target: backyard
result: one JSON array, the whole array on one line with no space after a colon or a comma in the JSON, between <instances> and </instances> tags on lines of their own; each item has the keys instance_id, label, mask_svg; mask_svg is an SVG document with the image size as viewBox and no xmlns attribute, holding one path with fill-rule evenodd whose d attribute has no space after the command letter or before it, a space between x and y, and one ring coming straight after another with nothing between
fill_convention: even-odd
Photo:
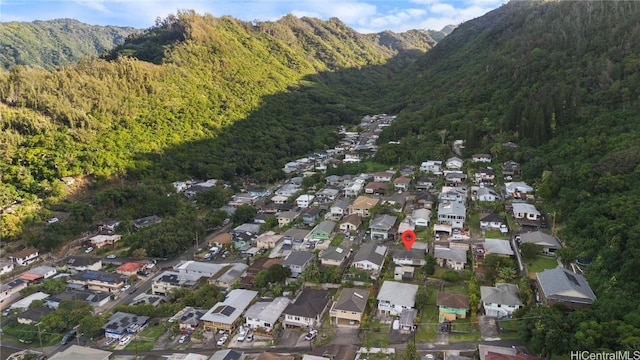
<instances>
[{"instance_id":1,"label":"backyard","mask_svg":"<svg viewBox=\"0 0 640 360\"><path fill-rule=\"evenodd\" d=\"M558 266L557 258L552 256L548 256L538 255L532 260L526 261L529 274L541 272L547 269L552 269Z\"/></svg>"},{"instance_id":2,"label":"backyard","mask_svg":"<svg viewBox=\"0 0 640 360\"><path fill-rule=\"evenodd\" d=\"M140 333L136 336L134 336L131 342L126 346L125 350L151 350L154 346L159 338L167 329L165 325L161 324L156 326L149 325Z\"/></svg>"}]
</instances>

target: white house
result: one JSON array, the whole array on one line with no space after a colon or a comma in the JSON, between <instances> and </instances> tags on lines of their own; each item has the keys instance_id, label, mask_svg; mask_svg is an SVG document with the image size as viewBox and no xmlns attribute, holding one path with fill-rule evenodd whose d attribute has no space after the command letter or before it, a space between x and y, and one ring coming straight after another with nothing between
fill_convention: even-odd
<instances>
[{"instance_id":1,"label":"white house","mask_svg":"<svg viewBox=\"0 0 640 360\"><path fill-rule=\"evenodd\" d=\"M13 271L14 267L14 266L13 262L5 261L0 260L0 275L2 275L10 272Z\"/></svg>"},{"instance_id":2,"label":"white house","mask_svg":"<svg viewBox=\"0 0 640 360\"><path fill-rule=\"evenodd\" d=\"M405 309L413 309L415 305L415 299L418 289L418 285L402 283L393 281L384 281L384 282L380 289L377 297L379 313L383 315L399 316Z\"/></svg>"},{"instance_id":3,"label":"white house","mask_svg":"<svg viewBox=\"0 0 640 360\"><path fill-rule=\"evenodd\" d=\"M420 167L420 171L427 173L432 173L436 175L439 175L443 172L441 171L442 165L442 161L433 160L429 160L427 161L422 163Z\"/></svg>"},{"instance_id":4,"label":"white house","mask_svg":"<svg viewBox=\"0 0 640 360\"><path fill-rule=\"evenodd\" d=\"M454 247L444 247L436 245L434 248L434 256L439 266L455 270L460 271L464 270L465 265L467 262L467 250L462 248Z\"/></svg>"},{"instance_id":5,"label":"white house","mask_svg":"<svg viewBox=\"0 0 640 360\"><path fill-rule=\"evenodd\" d=\"M523 305L518 295L518 286L514 284L502 283L496 283L496 287L480 286L481 299L486 315L500 318L507 317L511 317L513 312L523 306Z\"/></svg>"},{"instance_id":6,"label":"white house","mask_svg":"<svg viewBox=\"0 0 640 360\"><path fill-rule=\"evenodd\" d=\"M363 244L355 255L352 262L352 266L359 269L367 270L380 271L384 264L386 257L388 248L382 245L378 245L372 242L368 242Z\"/></svg>"},{"instance_id":7,"label":"white house","mask_svg":"<svg viewBox=\"0 0 640 360\"><path fill-rule=\"evenodd\" d=\"M505 184L505 192L509 197L522 198L521 194L528 194L533 193L533 188L524 182L509 182Z\"/></svg>"},{"instance_id":8,"label":"white house","mask_svg":"<svg viewBox=\"0 0 640 360\"><path fill-rule=\"evenodd\" d=\"M438 220L440 223L447 224L451 225L453 229L459 228L463 228L465 223L466 215L466 209L465 205L458 202L446 201L448 202L440 202L438 205Z\"/></svg>"},{"instance_id":9,"label":"white house","mask_svg":"<svg viewBox=\"0 0 640 360\"><path fill-rule=\"evenodd\" d=\"M9 259L10 258L18 265L22 266L26 266L38 260L39 256L38 250L34 248L29 248L14 253L9 255Z\"/></svg>"},{"instance_id":10,"label":"white house","mask_svg":"<svg viewBox=\"0 0 640 360\"><path fill-rule=\"evenodd\" d=\"M313 202L315 198L313 195L304 194L300 196L296 199L296 203L299 208L306 208L310 206Z\"/></svg>"},{"instance_id":11,"label":"white house","mask_svg":"<svg viewBox=\"0 0 640 360\"><path fill-rule=\"evenodd\" d=\"M446 160L446 168L450 170L459 170L462 168L463 164L463 160L457 157L452 157Z\"/></svg>"},{"instance_id":12,"label":"white house","mask_svg":"<svg viewBox=\"0 0 640 360\"><path fill-rule=\"evenodd\" d=\"M540 220L541 214L534 205L526 203L513 203L512 205L513 211L513 215L515 219L523 219L535 221Z\"/></svg>"},{"instance_id":13,"label":"white house","mask_svg":"<svg viewBox=\"0 0 640 360\"><path fill-rule=\"evenodd\" d=\"M489 154L475 154L473 155L472 156L472 162L477 163L477 162L490 163L491 161L491 155Z\"/></svg>"},{"instance_id":14,"label":"white house","mask_svg":"<svg viewBox=\"0 0 640 360\"><path fill-rule=\"evenodd\" d=\"M479 202L494 202L500 200L500 196L493 189L485 187L480 187L477 191L477 198Z\"/></svg>"},{"instance_id":15,"label":"white house","mask_svg":"<svg viewBox=\"0 0 640 360\"><path fill-rule=\"evenodd\" d=\"M374 177L373 181L376 182L389 182L392 180L394 173L390 172L376 172L375 174L374 172Z\"/></svg>"},{"instance_id":16,"label":"white house","mask_svg":"<svg viewBox=\"0 0 640 360\"><path fill-rule=\"evenodd\" d=\"M260 328L267 329L273 328L285 309L290 304L291 300L285 297L277 297L270 301L259 301L249 307L244 314L246 321L246 325L252 329Z\"/></svg>"},{"instance_id":17,"label":"white house","mask_svg":"<svg viewBox=\"0 0 640 360\"><path fill-rule=\"evenodd\" d=\"M411 216L416 227L429 227L431 215L431 211L427 209L423 208L419 209L416 209L412 212L412 216Z\"/></svg>"}]
</instances>

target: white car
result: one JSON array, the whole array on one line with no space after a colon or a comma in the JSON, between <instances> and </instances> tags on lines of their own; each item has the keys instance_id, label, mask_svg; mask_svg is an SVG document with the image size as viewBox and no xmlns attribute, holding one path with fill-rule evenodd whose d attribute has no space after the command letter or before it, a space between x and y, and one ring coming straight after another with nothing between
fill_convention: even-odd
<instances>
[{"instance_id":1,"label":"white car","mask_svg":"<svg viewBox=\"0 0 640 360\"><path fill-rule=\"evenodd\" d=\"M188 340L188 335L182 335L179 339L178 343L179 342L181 344L185 342L186 342L187 338Z\"/></svg>"},{"instance_id":2,"label":"white car","mask_svg":"<svg viewBox=\"0 0 640 360\"><path fill-rule=\"evenodd\" d=\"M130 336L126 336L122 338L121 338L119 342L120 345L122 346L127 344L131 339L131 337Z\"/></svg>"},{"instance_id":3,"label":"white car","mask_svg":"<svg viewBox=\"0 0 640 360\"><path fill-rule=\"evenodd\" d=\"M115 259L117 256L115 254L111 254L106 257L108 259Z\"/></svg>"},{"instance_id":4,"label":"white car","mask_svg":"<svg viewBox=\"0 0 640 360\"><path fill-rule=\"evenodd\" d=\"M59 219L56 217L52 217L54 218L50 218L47 222L49 224L51 224L59 222Z\"/></svg>"},{"instance_id":5,"label":"white car","mask_svg":"<svg viewBox=\"0 0 640 360\"><path fill-rule=\"evenodd\" d=\"M85 251L85 253L90 253L95 249L92 247L88 247Z\"/></svg>"},{"instance_id":6,"label":"white car","mask_svg":"<svg viewBox=\"0 0 640 360\"><path fill-rule=\"evenodd\" d=\"M314 329L311 329L309 333L305 335L305 340L309 341L314 340L317 335L318 331Z\"/></svg>"},{"instance_id":7,"label":"white car","mask_svg":"<svg viewBox=\"0 0 640 360\"><path fill-rule=\"evenodd\" d=\"M219 339L218 338L217 345L220 346L224 345L224 344L228 338L228 336L229 335L225 334Z\"/></svg>"},{"instance_id":8,"label":"white car","mask_svg":"<svg viewBox=\"0 0 640 360\"><path fill-rule=\"evenodd\" d=\"M126 284L128 285L123 286L123 288L121 288L122 293L123 292L127 291L130 287L132 285Z\"/></svg>"}]
</instances>

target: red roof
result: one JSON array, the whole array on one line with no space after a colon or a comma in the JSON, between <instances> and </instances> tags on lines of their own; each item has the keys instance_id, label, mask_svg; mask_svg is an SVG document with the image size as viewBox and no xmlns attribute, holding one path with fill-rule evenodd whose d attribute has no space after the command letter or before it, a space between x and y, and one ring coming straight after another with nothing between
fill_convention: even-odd
<instances>
[{"instance_id":1,"label":"red roof","mask_svg":"<svg viewBox=\"0 0 640 360\"><path fill-rule=\"evenodd\" d=\"M485 355L485 360L544 360L541 358L529 355L523 354L510 355L492 352L488 352L486 356Z\"/></svg>"},{"instance_id":2,"label":"red roof","mask_svg":"<svg viewBox=\"0 0 640 360\"><path fill-rule=\"evenodd\" d=\"M40 279L44 277L45 276L41 274L27 273L23 273L19 278L23 280L32 281L34 281Z\"/></svg>"},{"instance_id":3,"label":"red roof","mask_svg":"<svg viewBox=\"0 0 640 360\"><path fill-rule=\"evenodd\" d=\"M122 265L117 268L116 269L117 272L136 272L146 266L146 264L138 262L129 262Z\"/></svg>"}]
</instances>

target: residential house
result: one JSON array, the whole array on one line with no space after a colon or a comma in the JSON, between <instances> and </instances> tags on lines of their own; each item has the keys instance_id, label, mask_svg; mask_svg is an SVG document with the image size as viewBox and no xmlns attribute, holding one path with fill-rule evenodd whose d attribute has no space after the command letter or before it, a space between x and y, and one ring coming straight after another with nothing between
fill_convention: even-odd
<instances>
[{"instance_id":1,"label":"residential house","mask_svg":"<svg viewBox=\"0 0 640 360\"><path fill-rule=\"evenodd\" d=\"M62 301L67 300L78 300L86 302L95 309L105 305L111 300L111 294L99 291L79 290L67 289L65 291L48 297L45 302L45 306L46 306L52 309L57 309Z\"/></svg>"},{"instance_id":2,"label":"residential house","mask_svg":"<svg viewBox=\"0 0 640 360\"><path fill-rule=\"evenodd\" d=\"M331 205L329 211L325 217L325 220L339 221L343 217L348 214L348 209L350 202L345 199L340 199Z\"/></svg>"},{"instance_id":3,"label":"residential house","mask_svg":"<svg viewBox=\"0 0 640 360\"><path fill-rule=\"evenodd\" d=\"M310 232L309 230L292 228L293 229L289 229L282 234L283 235L283 239L285 242L289 241L293 243L302 243L307 236L308 236Z\"/></svg>"},{"instance_id":4,"label":"residential house","mask_svg":"<svg viewBox=\"0 0 640 360\"><path fill-rule=\"evenodd\" d=\"M142 270L146 268L147 264L142 262L126 262L116 268L116 273L129 277L130 276L137 274L137 272Z\"/></svg>"},{"instance_id":5,"label":"residential house","mask_svg":"<svg viewBox=\"0 0 640 360\"><path fill-rule=\"evenodd\" d=\"M438 265L438 266L455 270L459 271L463 271L467 262L467 250L461 248L453 247L444 247L437 245L434 248L434 256Z\"/></svg>"},{"instance_id":6,"label":"residential house","mask_svg":"<svg viewBox=\"0 0 640 360\"><path fill-rule=\"evenodd\" d=\"M377 196L381 196L385 194L387 186L385 183L381 182L370 182L365 186L364 191L365 194Z\"/></svg>"},{"instance_id":7,"label":"residential house","mask_svg":"<svg viewBox=\"0 0 640 360\"><path fill-rule=\"evenodd\" d=\"M221 248L226 248L228 245L233 244L233 235L230 233L223 233L216 235L214 238L209 241L209 245L211 246L215 246Z\"/></svg>"},{"instance_id":8,"label":"residential house","mask_svg":"<svg viewBox=\"0 0 640 360\"><path fill-rule=\"evenodd\" d=\"M155 295L170 295L174 290L182 288L195 289L199 283L200 276L192 276L186 277L175 271L164 271L152 280L151 293Z\"/></svg>"},{"instance_id":9,"label":"residential house","mask_svg":"<svg viewBox=\"0 0 640 360\"><path fill-rule=\"evenodd\" d=\"M377 274L382 268L385 261L388 248L382 245L378 245L371 242L362 244L362 245L358 251L357 251L351 264L354 268L365 270L372 271L376 274L375 278L377 278Z\"/></svg>"},{"instance_id":10,"label":"residential house","mask_svg":"<svg viewBox=\"0 0 640 360\"><path fill-rule=\"evenodd\" d=\"M560 242L556 237L552 236L540 231L536 231L532 232L526 233L521 233L518 241L520 244L527 243L532 243L541 247L543 254L548 255L555 255L557 250L562 248L562 244Z\"/></svg>"},{"instance_id":11,"label":"residential house","mask_svg":"<svg viewBox=\"0 0 640 360\"><path fill-rule=\"evenodd\" d=\"M316 196L307 194L302 194L296 198L296 205L300 208L306 208L310 206L313 202Z\"/></svg>"},{"instance_id":12,"label":"residential house","mask_svg":"<svg viewBox=\"0 0 640 360\"><path fill-rule=\"evenodd\" d=\"M469 310L469 297L463 294L453 293L439 292L437 296L437 300L436 304L439 308L439 322L450 321L458 319L465 319Z\"/></svg>"},{"instance_id":13,"label":"residential house","mask_svg":"<svg viewBox=\"0 0 640 360\"><path fill-rule=\"evenodd\" d=\"M444 182L445 186L452 187L461 187L465 186L467 178L467 175L461 171L450 171L445 173Z\"/></svg>"},{"instance_id":14,"label":"residential house","mask_svg":"<svg viewBox=\"0 0 640 360\"><path fill-rule=\"evenodd\" d=\"M31 264L39 259L39 251L34 248L28 248L23 250L22 250L9 254L8 257L16 264L22 266L26 266Z\"/></svg>"},{"instance_id":15,"label":"residential house","mask_svg":"<svg viewBox=\"0 0 640 360\"><path fill-rule=\"evenodd\" d=\"M415 307L415 298L419 286L414 284L410 284L391 281L384 281L380 289L377 297L378 305L378 312L384 316L397 316L401 314L404 309L411 309Z\"/></svg>"},{"instance_id":16,"label":"residential house","mask_svg":"<svg viewBox=\"0 0 640 360\"><path fill-rule=\"evenodd\" d=\"M241 289L233 289L228 294L225 300L217 303L200 318L203 324L203 330L211 330L215 332L222 330L232 333L235 328L239 323L242 318L241 316L253 300L259 293L256 291Z\"/></svg>"},{"instance_id":17,"label":"residential house","mask_svg":"<svg viewBox=\"0 0 640 360\"><path fill-rule=\"evenodd\" d=\"M248 233L255 234L259 234L260 232L260 224L252 223L245 223L238 226L231 230L232 235L233 234Z\"/></svg>"},{"instance_id":18,"label":"residential house","mask_svg":"<svg viewBox=\"0 0 640 360\"><path fill-rule=\"evenodd\" d=\"M105 351L87 347L80 346L74 344L62 351L59 351L47 359L52 360L87 359L98 360L108 360L113 353L109 351Z\"/></svg>"},{"instance_id":19,"label":"residential house","mask_svg":"<svg viewBox=\"0 0 640 360\"><path fill-rule=\"evenodd\" d=\"M110 233L114 232L117 227L122 223L118 220L110 219L106 219L102 221L101 221L98 226L98 230Z\"/></svg>"},{"instance_id":20,"label":"residential house","mask_svg":"<svg viewBox=\"0 0 640 360\"><path fill-rule=\"evenodd\" d=\"M209 360L242 360L243 358L243 353L236 350L228 349L224 350L220 350L215 352L212 356L207 359Z\"/></svg>"},{"instance_id":21,"label":"residential house","mask_svg":"<svg viewBox=\"0 0 640 360\"><path fill-rule=\"evenodd\" d=\"M442 174L442 161L434 160L429 160L427 161L422 163L420 167L420 171L427 173L431 173L435 175L439 175Z\"/></svg>"},{"instance_id":22,"label":"residential house","mask_svg":"<svg viewBox=\"0 0 640 360\"><path fill-rule=\"evenodd\" d=\"M358 230L362 224L362 219L359 215L353 214L351 214L344 218L339 222L339 229L343 232L354 232L358 231Z\"/></svg>"},{"instance_id":23,"label":"residential house","mask_svg":"<svg viewBox=\"0 0 640 360\"><path fill-rule=\"evenodd\" d=\"M286 196L276 195L271 198L271 201L276 204L284 204L288 199L288 197Z\"/></svg>"},{"instance_id":24,"label":"residential house","mask_svg":"<svg viewBox=\"0 0 640 360\"><path fill-rule=\"evenodd\" d=\"M230 206L234 206L235 207L243 205L254 205L256 201L257 201L259 197L255 195L248 193L240 193L232 196L232 200L229 203Z\"/></svg>"},{"instance_id":25,"label":"residential house","mask_svg":"<svg viewBox=\"0 0 640 360\"><path fill-rule=\"evenodd\" d=\"M42 317L49 314L55 310L47 307L33 307L28 309L18 314L16 318L18 323L21 324L34 325L37 323L39 323Z\"/></svg>"},{"instance_id":26,"label":"residential house","mask_svg":"<svg viewBox=\"0 0 640 360\"><path fill-rule=\"evenodd\" d=\"M206 310L194 308L189 306L184 308L177 313L169 319L169 322L178 321L179 325L179 332L182 334L191 334L197 329L200 324L200 319L206 312Z\"/></svg>"},{"instance_id":27,"label":"residential house","mask_svg":"<svg viewBox=\"0 0 640 360\"><path fill-rule=\"evenodd\" d=\"M0 284L0 310L3 310L7 308L14 302L21 297L20 291L26 288L28 284L26 281L20 279L16 279L6 283Z\"/></svg>"},{"instance_id":28,"label":"residential house","mask_svg":"<svg viewBox=\"0 0 640 360\"><path fill-rule=\"evenodd\" d=\"M490 254L494 254L498 256L505 257L514 257L514 252L512 248L509 240L486 238L482 244L484 249L485 256Z\"/></svg>"},{"instance_id":29,"label":"residential house","mask_svg":"<svg viewBox=\"0 0 640 360\"><path fill-rule=\"evenodd\" d=\"M155 224L159 223L162 221L161 217L154 215L150 215L152 216L149 216L133 220L133 226L135 230L138 230L142 228L148 227Z\"/></svg>"},{"instance_id":30,"label":"residential house","mask_svg":"<svg viewBox=\"0 0 640 360\"><path fill-rule=\"evenodd\" d=\"M546 305L551 305L560 303L571 309L576 309L589 306L596 300L596 296L588 284L584 276L570 271L562 267L558 267L540 272L536 274L536 280L541 302Z\"/></svg>"},{"instance_id":31,"label":"residential house","mask_svg":"<svg viewBox=\"0 0 640 360\"><path fill-rule=\"evenodd\" d=\"M405 265L412 266L423 266L426 264L425 253L424 249L412 249L408 250L404 249L399 249L393 252L393 262L397 265L401 266Z\"/></svg>"},{"instance_id":32,"label":"residential house","mask_svg":"<svg viewBox=\"0 0 640 360\"><path fill-rule=\"evenodd\" d=\"M248 266L246 270L246 274L240 281L241 285L246 288L251 288L253 285L253 280L259 271L266 270L271 266L274 265L282 265L284 261L283 259L263 257L261 257Z\"/></svg>"},{"instance_id":33,"label":"residential house","mask_svg":"<svg viewBox=\"0 0 640 360\"><path fill-rule=\"evenodd\" d=\"M127 335L132 335L140 332L146 325L151 317L121 312L116 312L109 318L107 322L102 328L105 332L105 336L108 338L112 338L119 339Z\"/></svg>"},{"instance_id":34,"label":"residential house","mask_svg":"<svg viewBox=\"0 0 640 360\"><path fill-rule=\"evenodd\" d=\"M400 167L399 172L401 176L407 178L411 178L414 174L417 168L417 166L413 165L404 165Z\"/></svg>"},{"instance_id":35,"label":"residential house","mask_svg":"<svg viewBox=\"0 0 640 360\"><path fill-rule=\"evenodd\" d=\"M448 187L444 186L446 187L442 187L441 191L438 197L439 203L450 202L456 202L462 204L466 204L467 194L466 188L458 187L459 188L452 187Z\"/></svg>"},{"instance_id":36,"label":"residential house","mask_svg":"<svg viewBox=\"0 0 640 360\"><path fill-rule=\"evenodd\" d=\"M438 203L438 221L443 224L448 224L454 229L459 229L463 228L466 218L466 209L465 205L459 202L455 201L447 201Z\"/></svg>"},{"instance_id":37,"label":"residential house","mask_svg":"<svg viewBox=\"0 0 640 360\"><path fill-rule=\"evenodd\" d=\"M409 178L405 177L399 177L393 180L394 188L397 190L405 191L409 190L410 183L411 181Z\"/></svg>"},{"instance_id":38,"label":"residential house","mask_svg":"<svg viewBox=\"0 0 640 360\"><path fill-rule=\"evenodd\" d=\"M283 323L285 328L292 327L299 327L304 329L317 328L322 324L322 321L328 310L332 300L327 290L304 288L295 300L287 306L283 313L285 315Z\"/></svg>"},{"instance_id":39,"label":"residential house","mask_svg":"<svg viewBox=\"0 0 640 360\"><path fill-rule=\"evenodd\" d=\"M346 197L354 198L358 196L363 190L364 186L364 180L360 179L358 179L345 185L344 189L344 193Z\"/></svg>"},{"instance_id":40,"label":"residential house","mask_svg":"<svg viewBox=\"0 0 640 360\"><path fill-rule=\"evenodd\" d=\"M438 201L435 195L427 191L421 191L423 192L418 192L414 197L414 204L415 204L414 208L422 208L426 209L431 210L434 208L434 204Z\"/></svg>"},{"instance_id":41,"label":"residential house","mask_svg":"<svg viewBox=\"0 0 640 360\"><path fill-rule=\"evenodd\" d=\"M14 270L14 263L9 261L0 260L0 275L6 274L9 273Z\"/></svg>"},{"instance_id":42,"label":"residential house","mask_svg":"<svg viewBox=\"0 0 640 360\"><path fill-rule=\"evenodd\" d=\"M310 234L312 239L317 240L326 240L330 239L333 232L336 226L336 222L325 220L317 225L312 229Z\"/></svg>"},{"instance_id":43,"label":"residential house","mask_svg":"<svg viewBox=\"0 0 640 360\"><path fill-rule=\"evenodd\" d=\"M272 249L276 247L282 240L283 236L272 231L268 231L256 237L256 246L260 249Z\"/></svg>"},{"instance_id":44,"label":"residential house","mask_svg":"<svg viewBox=\"0 0 640 360\"><path fill-rule=\"evenodd\" d=\"M512 207L513 215L516 220L522 220L532 222L537 222L541 218L541 214L534 205L526 203L512 203Z\"/></svg>"},{"instance_id":45,"label":"residential house","mask_svg":"<svg viewBox=\"0 0 640 360\"><path fill-rule=\"evenodd\" d=\"M283 264L283 266L290 268L292 273L291 277L295 278L299 277L302 273L313 260L313 254L309 252L303 251L292 251L286 258Z\"/></svg>"},{"instance_id":46,"label":"residential house","mask_svg":"<svg viewBox=\"0 0 640 360\"><path fill-rule=\"evenodd\" d=\"M302 223L306 225L313 225L319 218L320 213L320 209L316 207L312 207L314 208L308 208L302 211L301 213L302 219Z\"/></svg>"},{"instance_id":47,"label":"residential house","mask_svg":"<svg viewBox=\"0 0 640 360\"><path fill-rule=\"evenodd\" d=\"M85 287L90 290L107 292L108 293L118 293L125 283L126 278L119 274L109 273L98 271L86 270L73 275L68 278L68 283L78 285L76 286Z\"/></svg>"},{"instance_id":48,"label":"residential house","mask_svg":"<svg viewBox=\"0 0 640 360\"><path fill-rule=\"evenodd\" d=\"M329 187L325 187L316 193L316 198L318 203L323 204L332 203L340 194L340 190L333 188Z\"/></svg>"},{"instance_id":49,"label":"residential house","mask_svg":"<svg viewBox=\"0 0 640 360\"><path fill-rule=\"evenodd\" d=\"M292 210L288 211L287 211L279 213L276 218L279 226L282 227L292 222L299 216L299 212Z\"/></svg>"},{"instance_id":50,"label":"residential house","mask_svg":"<svg viewBox=\"0 0 640 360\"><path fill-rule=\"evenodd\" d=\"M375 173L374 174L373 181L376 182L390 182L392 179L394 175L394 173L392 172L377 172Z\"/></svg>"},{"instance_id":51,"label":"residential house","mask_svg":"<svg viewBox=\"0 0 640 360\"><path fill-rule=\"evenodd\" d=\"M234 233L232 243L234 248L239 250L245 247L251 247L255 244L257 239L257 235L253 233L247 232L242 233Z\"/></svg>"},{"instance_id":52,"label":"residential house","mask_svg":"<svg viewBox=\"0 0 640 360\"><path fill-rule=\"evenodd\" d=\"M398 225L397 232L400 237L406 230L415 231L415 225L412 218L410 216L406 216Z\"/></svg>"},{"instance_id":53,"label":"residential house","mask_svg":"<svg viewBox=\"0 0 640 360\"><path fill-rule=\"evenodd\" d=\"M481 168L483 169L478 169L474 170L473 175L473 180L476 184L481 185L490 185L494 184L495 178L495 172L493 169L485 168Z\"/></svg>"},{"instance_id":54,"label":"residential house","mask_svg":"<svg viewBox=\"0 0 640 360\"><path fill-rule=\"evenodd\" d=\"M521 173L521 168L520 164L514 161L510 160L506 162L504 162L501 166L502 174L505 178L509 179L515 176L519 176Z\"/></svg>"},{"instance_id":55,"label":"residential house","mask_svg":"<svg viewBox=\"0 0 640 360\"><path fill-rule=\"evenodd\" d=\"M369 290L349 288L344 288L339 297L333 304L330 310L330 324L340 327L344 327L359 328L363 319L369 295Z\"/></svg>"},{"instance_id":56,"label":"residential house","mask_svg":"<svg viewBox=\"0 0 640 360\"><path fill-rule=\"evenodd\" d=\"M446 160L445 167L449 170L461 170L463 165L463 160L459 158L454 156Z\"/></svg>"},{"instance_id":57,"label":"residential house","mask_svg":"<svg viewBox=\"0 0 640 360\"><path fill-rule=\"evenodd\" d=\"M251 188L247 191L250 195L258 197L265 197L270 195L270 191L268 189L260 187L254 187L256 188Z\"/></svg>"},{"instance_id":58,"label":"residential house","mask_svg":"<svg viewBox=\"0 0 640 360\"><path fill-rule=\"evenodd\" d=\"M532 194L534 190L531 186L524 182L506 182L505 185L505 192L507 197L518 199L526 199L528 194Z\"/></svg>"},{"instance_id":59,"label":"residential house","mask_svg":"<svg viewBox=\"0 0 640 360\"><path fill-rule=\"evenodd\" d=\"M397 217L386 214L379 214L374 217L371 221L369 226L371 233L371 238L375 240L385 240L393 238L393 230L392 230L396 223Z\"/></svg>"},{"instance_id":60,"label":"residential house","mask_svg":"<svg viewBox=\"0 0 640 360\"><path fill-rule=\"evenodd\" d=\"M246 273L248 266L244 263L222 263L222 269L214 275L208 279L209 283L218 287L224 290L227 290L233 287Z\"/></svg>"},{"instance_id":61,"label":"residential house","mask_svg":"<svg viewBox=\"0 0 640 360\"><path fill-rule=\"evenodd\" d=\"M510 318L513 312L523 306L523 304L518 295L518 286L514 284L502 283L496 283L495 287L483 286L480 287L481 301L485 310L485 315L500 318Z\"/></svg>"},{"instance_id":62,"label":"residential house","mask_svg":"<svg viewBox=\"0 0 640 360\"><path fill-rule=\"evenodd\" d=\"M422 208L417 209L413 210L411 217L416 227L429 227L430 223L431 215L431 211L428 209Z\"/></svg>"},{"instance_id":63,"label":"residential house","mask_svg":"<svg viewBox=\"0 0 640 360\"><path fill-rule=\"evenodd\" d=\"M72 272L80 272L88 270L97 271L101 269L103 265L101 257L83 256L77 256L73 255L67 257L64 261L64 263L69 270L72 270Z\"/></svg>"},{"instance_id":64,"label":"residential house","mask_svg":"<svg viewBox=\"0 0 640 360\"><path fill-rule=\"evenodd\" d=\"M323 266L342 266L345 262L350 254L350 251L342 247L336 246L328 246L322 253L320 257L320 261Z\"/></svg>"},{"instance_id":65,"label":"residential house","mask_svg":"<svg viewBox=\"0 0 640 360\"><path fill-rule=\"evenodd\" d=\"M395 193L391 195L382 197L380 205L396 213L400 213L403 212L407 199L407 195Z\"/></svg>"},{"instance_id":66,"label":"residential house","mask_svg":"<svg viewBox=\"0 0 640 360\"><path fill-rule=\"evenodd\" d=\"M245 313L246 325L253 330L260 328L269 331L274 328L286 308L290 304L291 300L285 297L277 297L269 301L259 301L249 307Z\"/></svg>"},{"instance_id":67,"label":"residential house","mask_svg":"<svg viewBox=\"0 0 640 360\"><path fill-rule=\"evenodd\" d=\"M267 223L270 219L275 218L273 214L263 213L265 212L261 212L257 214L256 215L253 219L253 221L254 223L262 225Z\"/></svg>"},{"instance_id":68,"label":"residential house","mask_svg":"<svg viewBox=\"0 0 640 360\"><path fill-rule=\"evenodd\" d=\"M381 201L377 198L375 198L364 196L359 196L349 207L349 214L355 214L361 217L366 217L370 216L370 210Z\"/></svg>"},{"instance_id":69,"label":"residential house","mask_svg":"<svg viewBox=\"0 0 640 360\"><path fill-rule=\"evenodd\" d=\"M491 188L485 187L480 187L477 191L477 200L480 202L491 202L500 201L501 199L500 195Z\"/></svg>"},{"instance_id":70,"label":"residential house","mask_svg":"<svg viewBox=\"0 0 640 360\"><path fill-rule=\"evenodd\" d=\"M285 203L272 203L274 202L259 206L259 208L263 213L270 214L279 214L287 211L291 211L294 207L294 205L293 204Z\"/></svg>"},{"instance_id":71,"label":"residential house","mask_svg":"<svg viewBox=\"0 0 640 360\"><path fill-rule=\"evenodd\" d=\"M399 329L401 333L409 334L415 330L415 321L417 317L418 313L418 309L406 309L400 314L399 319Z\"/></svg>"},{"instance_id":72,"label":"residential house","mask_svg":"<svg viewBox=\"0 0 640 360\"><path fill-rule=\"evenodd\" d=\"M410 281L414 278L415 268L412 266L407 265L404 265L400 266L396 266L394 269L394 280L399 281Z\"/></svg>"},{"instance_id":73,"label":"residential house","mask_svg":"<svg viewBox=\"0 0 640 360\"><path fill-rule=\"evenodd\" d=\"M341 185L342 181L342 177L337 175L328 175L330 176L326 176L325 180L327 185L333 186L337 186Z\"/></svg>"},{"instance_id":74,"label":"residential house","mask_svg":"<svg viewBox=\"0 0 640 360\"><path fill-rule=\"evenodd\" d=\"M484 163L490 163L491 161L491 155L489 154L473 154L472 156L472 160L470 160L474 163L479 163L477 162Z\"/></svg>"},{"instance_id":75,"label":"residential house","mask_svg":"<svg viewBox=\"0 0 640 360\"><path fill-rule=\"evenodd\" d=\"M95 235L89 239L92 247L99 249L103 248L107 246L111 246L113 245L120 240L121 240L122 236L120 235Z\"/></svg>"},{"instance_id":76,"label":"residential house","mask_svg":"<svg viewBox=\"0 0 640 360\"><path fill-rule=\"evenodd\" d=\"M437 181L437 178L433 177L421 176L416 179L415 186L416 190L420 192L425 191L427 191L434 188Z\"/></svg>"},{"instance_id":77,"label":"residential house","mask_svg":"<svg viewBox=\"0 0 640 360\"><path fill-rule=\"evenodd\" d=\"M28 270L22 273L19 278L26 281L33 282L40 281L51 277L57 274L57 270L55 267L47 266L39 266Z\"/></svg>"},{"instance_id":78,"label":"residential house","mask_svg":"<svg viewBox=\"0 0 640 360\"><path fill-rule=\"evenodd\" d=\"M480 225L481 229L492 230L498 230L504 225L506 225L503 218L495 212L488 213L480 213Z\"/></svg>"}]
</instances>

